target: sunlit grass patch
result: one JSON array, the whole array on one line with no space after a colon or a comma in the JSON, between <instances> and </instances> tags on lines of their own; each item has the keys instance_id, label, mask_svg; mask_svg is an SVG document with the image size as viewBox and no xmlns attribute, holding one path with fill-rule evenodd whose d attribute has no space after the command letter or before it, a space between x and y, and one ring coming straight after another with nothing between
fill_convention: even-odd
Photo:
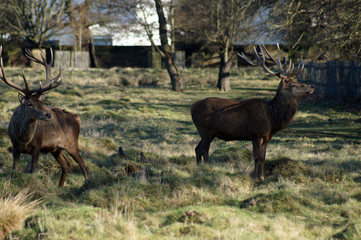
<instances>
[{"instance_id":1,"label":"sunlit grass patch","mask_svg":"<svg viewBox=\"0 0 361 240\"><path fill-rule=\"evenodd\" d=\"M44 102L77 113L82 120L81 132L79 142L80 152L89 171L89 177L85 182L78 164L71 160L71 168L64 188L57 188L60 166L50 154L42 154L39 159L38 172L34 174L28 173L31 155L22 155L19 171L12 171L12 157L9 151L11 143L7 135L7 126L13 111L18 104L17 92L1 83L0 115L3 120L0 124L0 187L7 185L16 192L26 188L34 193L33 199L44 199L43 207L35 210L34 215L26 220L25 228L12 232L13 239L104 239L320 239L337 238L352 239L359 234L359 216L361 212L360 188L361 178L360 145L361 127L360 114L331 103L300 102L299 110L288 128L277 133L268 145L265 167L265 182L256 181L251 175L254 165L251 141L226 142L215 138L210 148L210 163L197 165L194 150L200 139L190 115L190 107L193 102L211 96L241 100L255 97L270 99L274 96L279 81L256 68L233 69L231 76L232 92L220 93L215 86L218 74L217 69L182 69L185 82L184 92L178 93L171 91L166 70L116 68L64 72L63 84L49 93ZM13 72L19 71L14 80L21 85L21 69L6 69L11 77ZM26 70L35 81L45 74L40 71Z\"/></svg>"},{"instance_id":2,"label":"sunlit grass patch","mask_svg":"<svg viewBox=\"0 0 361 240\"><path fill-rule=\"evenodd\" d=\"M0 238L2 239L8 234L15 230L20 230L23 228L24 222L27 218L36 212L36 208L40 205L41 201L32 199L33 195L26 189L24 189L18 193L14 194L10 192L6 193L6 189L1 191L0 202Z\"/></svg>"}]
</instances>

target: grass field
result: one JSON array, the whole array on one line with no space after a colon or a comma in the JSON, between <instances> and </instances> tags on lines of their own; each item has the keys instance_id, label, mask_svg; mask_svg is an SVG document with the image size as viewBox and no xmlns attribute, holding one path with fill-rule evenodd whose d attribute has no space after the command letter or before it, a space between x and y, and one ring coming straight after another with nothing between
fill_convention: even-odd
<instances>
[{"instance_id":1,"label":"grass field","mask_svg":"<svg viewBox=\"0 0 361 240\"><path fill-rule=\"evenodd\" d=\"M253 169L252 147L250 142L225 142L217 139L211 145L209 165L196 165L194 150L200 139L192 123L189 111L191 103L209 96L215 96L237 99L245 99L253 97L273 98L279 80L263 74L261 70L250 68L234 70L231 77L233 91L223 94L214 87L217 75L217 70L184 70L185 91L180 93L171 91L166 70L136 69L116 69L64 72L63 84L48 94L44 102L78 114L82 120L80 151L89 170L89 178L85 183L79 167L74 160L64 188L57 187L61 171L60 167L50 154L40 156L37 174L28 174L31 156L22 155L19 172L12 171L12 157L8 150L11 144L7 134L7 126L11 116L18 103L16 91L0 82L0 136L0 212L7 208L3 201L19 193L24 199L23 204L31 204L33 211L16 217L0 218L0 232L5 225L10 227L6 239L360 239L361 231L361 122L360 113L337 104L304 100L300 102L299 110L288 128L276 134L269 145L266 160L265 182L255 181L250 175ZM43 71L26 69L25 74L34 88L39 86L37 82L45 77ZM20 84L22 69L6 69L7 77ZM12 223L16 220L21 223L11 231ZM119 146L125 151L125 157L118 154ZM148 161L140 161L141 151Z\"/></svg>"}]
</instances>

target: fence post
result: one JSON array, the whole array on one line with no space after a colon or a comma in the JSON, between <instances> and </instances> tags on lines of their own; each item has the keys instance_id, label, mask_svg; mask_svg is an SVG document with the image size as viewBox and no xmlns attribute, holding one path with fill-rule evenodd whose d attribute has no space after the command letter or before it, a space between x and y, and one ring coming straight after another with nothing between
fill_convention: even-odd
<instances>
[{"instance_id":1,"label":"fence post","mask_svg":"<svg viewBox=\"0 0 361 240\"><path fill-rule=\"evenodd\" d=\"M73 68L85 70L89 69L90 60L88 51L77 51L73 52L69 51L55 51L54 67L59 68L60 65L63 69L68 69Z\"/></svg>"},{"instance_id":2,"label":"fence post","mask_svg":"<svg viewBox=\"0 0 361 240\"><path fill-rule=\"evenodd\" d=\"M337 76L336 65L334 61L330 62L327 62L326 65L326 74L327 78L326 89L326 96L332 98L336 96L337 94Z\"/></svg>"}]
</instances>

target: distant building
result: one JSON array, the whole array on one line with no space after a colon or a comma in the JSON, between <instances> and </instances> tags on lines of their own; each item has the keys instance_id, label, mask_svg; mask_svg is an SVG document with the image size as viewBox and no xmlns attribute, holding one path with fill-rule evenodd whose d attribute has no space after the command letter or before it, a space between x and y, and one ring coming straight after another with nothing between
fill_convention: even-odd
<instances>
[{"instance_id":1,"label":"distant building","mask_svg":"<svg viewBox=\"0 0 361 240\"><path fill-rule=\"evenodd\" d=\"M102 25L96 24L90 27L93 38L93 42L96 48L96 56L100 63L100 67L110 67L114 66L129 67L161 67L161 60L159 55L154 50L143 26L139 24L127 24L127 21L120 21L117 23ZM268 17L273 11L273 7L264 7L259 10L257 17L251 21L243 23L242 30L238 34L235 44L236 49L242 49L242 46L247 46L253 44L277 45L275 43L286 44L284 40L287 35L286 32L280 32L273 29ZM152 26L152 38L155 45L159 46L160 42L158 30L158 17L154 8L147 9L146 15L148 24ZM51 45L57 45L60 49L63 46L73 46L76 44L73 36L68 28L51 40ZM186 57L184 52L181 54L176 54L176 56L181 56L183 62L187 59L191 59L191 62L196 59L201 62L197 64L188 64L188 66L205 66L202 62L206 61L202 54L194 57L192 52L188 52ZM208 65L214 65L214 62ZM181 64L184 67L185 63ZM141 13L139 16L143 16Z\"/></svg>"}]
</instances>

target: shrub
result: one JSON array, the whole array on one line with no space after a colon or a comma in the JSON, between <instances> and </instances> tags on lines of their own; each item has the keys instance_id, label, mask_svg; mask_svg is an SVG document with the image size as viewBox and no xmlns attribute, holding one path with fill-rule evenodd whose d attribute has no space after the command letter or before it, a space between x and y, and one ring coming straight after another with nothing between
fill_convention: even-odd
<instances>
[{"instance_id":1,"label":"shrub","mask_svg":"<svg viewBox=\"0 0 361 240\"><path fill-rule=\"evenodd\" d=\"M11 193L4 196L0 197L0 239L4 239L5 235L16 229L22 229L24 222L30 215L34 213L35 209L40 203L41 201L37 200L31 201L33 194L26 189L24 189L16 195Z\"/></svg>"}]
</instances>

